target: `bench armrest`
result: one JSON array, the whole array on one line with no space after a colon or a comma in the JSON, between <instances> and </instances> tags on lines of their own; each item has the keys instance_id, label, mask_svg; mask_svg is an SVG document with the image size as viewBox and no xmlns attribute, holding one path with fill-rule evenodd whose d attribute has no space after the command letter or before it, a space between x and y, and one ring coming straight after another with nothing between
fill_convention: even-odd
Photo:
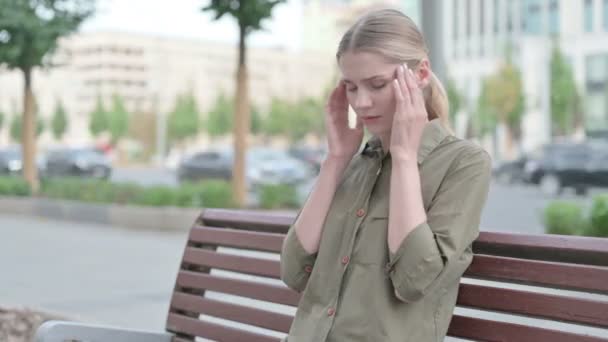
<instances>
[{"instance_id":1,"label":"bench armrest","mask_svg":"<svg viewBox=\"0 0 608 342\"><path fill-rule=\"evenodd\" d=\"M47 321L38 328L34 341L37 342L62 342L69 340L92 342L171 342L173 335L161 332L151 332L123 329L71 322L59 321Z\"/></svg>"}]
</instances>

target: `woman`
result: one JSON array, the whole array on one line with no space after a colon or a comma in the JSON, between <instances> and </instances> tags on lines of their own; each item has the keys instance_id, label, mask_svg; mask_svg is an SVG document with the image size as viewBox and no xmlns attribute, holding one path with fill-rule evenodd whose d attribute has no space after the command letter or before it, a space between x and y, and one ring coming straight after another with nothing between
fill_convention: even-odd
<instances>
[{"instance_id":1,"label":"woman","mask_svg":"<svg viewBox=\"0 0 608 342\"><path fill-rule=\"evenodd\" d=\"M312 191L285 239L281 255L281 278L288 286L303 293L287 339L290 342L349 341L443 341L455 306L460 278L472 261L472 242L478 237L480 216L489 189L491 161L488 154L474 143L453 137L448 128L447 98L440 82L432 72L423 37L411 19L397 10L372 11L361 18L345 33L338 48L337 61L343 78L330 96L326 110L328 153ZM356 112L357 124L353 130L348 127L348 104ZM373 136L359 154L364 126Z\"/></svg>"}]
</instances>

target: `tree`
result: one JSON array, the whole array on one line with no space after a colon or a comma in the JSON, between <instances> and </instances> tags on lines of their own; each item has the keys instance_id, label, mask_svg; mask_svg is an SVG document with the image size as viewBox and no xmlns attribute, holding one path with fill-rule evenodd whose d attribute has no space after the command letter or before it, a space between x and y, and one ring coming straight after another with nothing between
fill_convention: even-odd
<instances>
[{"instance_id":1,"label":"tree","mask_svg":"<svg viewBox=\"0 0 608 342\"><path fill-rule=\"evenodd\" d=\"M252 106L251 111L251 133L256 135L262 133L263 128L262 130L263 121L260 113L258 108L256 106Z\"/></svg>"},{"instance_id":2,"label":"tree","mask_svg":"<svg viewBox=\"0 0 608 342\"><path fill-rule=\"evenodd\" d=\"M190 92L189 94L179 95L176 101L174 110L169 114L168 121L168 136L171 143L176 142L180 142L190 137L197 136L199 129L199 113L195 98Z\"/></svg>"},{"instance_id":3,"label":"tree","mask_svg":"<svg viewBox=\"0 0 608 342\"><path fill-rule=\"evenodd\" d=\"M0 132L2 131L5 115L3 112L0 112Z\"/></svg>"},{"instance_id":4,"label":"tree","mask_svg":"<svg viewBox=\"0 0 608 342\"><path fill-rule=\"evenodd\" d=\"M140 143L143 148L143 152L142 159L147 160L154 153L157 136L156 137L157 116L152 113L147 112L137 111L130 116L129 123L128 136Z\"/></svg>"},{"instance_id":5,"label":"tree","mask_svg":"<svg viewBox=\"0 0 608 342\"><path fill-rule=\"evenodd\" d=\"M35 140L36 122L32 87L33 81L32 75L34 68L49 64L51 55L57 47L58 39L76 30L83 21L93 13L94 0L89 0L0 0L0 63L11 69L20 70L23 75L24 83L23 106L23 121L24 127L21 139L23 152L23 173L33 192L37 194L39 187L39 181L35 161L36 157Z\"/></svg>"},{"instance_id":6,"label":"tree","mask_svg":"<svg viewBox=\"0 0 608 342\"><path fill-rule=\"evenodd\" d=\"M520 71L508 59L500 68L496 74L489 77L486 81L486 87L489 91L486 92L485 97L486 108L496 115L497 120L505 126L506 130L506 142L508 153L512 155L513 143L513 139L519 139L521 135L521 122L525 107L523 88Z\"/></svg>"},{"instance_id":7,"label":"tree","mask_svg":"<svg viewBox=\"0 0 608 342\"><path fill-rule=\"evenodd\" d=\"M454 127L457 114L461 107L462 101L462 97L457 88L455 83L453 79L448 79L447 84L447 90L446 88L448 98L449 106L449 120L452 126Z\"/></svg>"},{"instance_id":8,"label":"tree","mask_svg":"<svg viewBox=\"0 0 608 342\"><path fill-rule=\"evenodd\" d=\"M316 135L319 137L323 135L324 131L324 121L322 115L323 111L323 107L320 102L312 98L306 98L298 101L289 108L288 112L285 113L290 123L287 128L287 131L291 141L296 142L304 138L307 134L311 133Z\"/></svg>"},{"instance_id":9,"label":"tree","mask_svg":"<svg viewBox=\"0 0 608 342\"><path fill-rule=\"evenodd\" d=\"M67 129L68 122L67 121L67 116L64 108L62 103L58 101L58 103L51 121L51 127L53 135L56 140L60 140L64 135Z\"/></svg>"},{"instance_id":10,"label":"tree","mask_svg":"<svg viewBox=\"0 0 608 342\"><path fill-rule=\"evenodd\" d=\"M103 132L109 130L108 118L108 114L105 109L103 105L102 101L100 97L98 97L94 111L91 114L89 124L89 130L91 134L95 137L99 136Z\"/></svg>"},{"instance_id":11,"label":"tree","mask_svg":"<svg viewBox=\"0 0 608 342\"><path fill-rule=\"evenodd\" d=\"M234 107L233 102L226 98L224 94L220 92L212 108L208 113L205 123L208 135L212 137L216 137L224 135L230 132L233 127L234 113Z\"/></svg>"},{"instance_id":12,"label":"tree","mask_svg":"<svg viewBox=\"0 0 608 342\"><path fill-rule=\"evenodd\" d=\"M254 31L262 29L261 23L265 19L270 18L274 7L286 0L210 0L209 6L203 7L203 11L210 11L214 13L214 19L218 20L227 14L236 20L239 31L238 54L238 63L236 79L234 133L234 157L233 180L233 193L236 204L243 207L246 199L245 160L247 145L247 138L250 128L250 115L246 58L246 38Z\"/></svg>"},{"instance_id":13,"label":"tree","mask_svg":"<svg viewBox=\"0 0 608 342\"><path fill-rule=\"evenodd\" d=\"M290 110L290 104L282 99L276 98L272 98L269 111L263 125L263 130L266 135L271 136L277 136L281 135L286 134L291 124L289 119L288 114Z\"/></svg>"},{"instance_id":14,"label":"tree","mask_svg":"<svg viewBox=\"0 0 608 342\"><path fill-rule=\"evenodd\" d=\"M23 132L23 120L22 115L16 115L13 116L10 127L10 135L13 141L19 143L21 140ZM40 136L44 130L44 122L41 118L37 118L36 130L35 135L36 138Z\"/></svg>"},{"instance_id":15,"label":"tree","mask_svg":"<svg viewBox=\"0 0 608 342\"><path fill-rule=\"evenodd\" d=\"M488 79L482 80L482 85L479 97L477 103L477 109L474 115L473 124L475 134L481 137L487 134L492 134L495 132L497 123L497 115L492 107L488 104L488 95L492 90Z\"/></svg>"},{"instance_id":16,"label":"tree","mask_svg":"<svg viewBox=\"0 0 608 342\"><path fill-rule=\"evenodd\" d=\"M550 102L552 130L552 135L563 135L571 133L576 126L577 122L577 114L580 110L578 107L579 102L578 97L579 97L572 70L562 53L558 45L554 42L550 64Z\"/></svg>"},{"instance_id":17,"label":"tree","mask_svg":"<svg viewBox=\"0 0 608 342\"><path fill-rule=\"evenodd\" d=\"M112 143L115 144L122 138L125 136L128 130L129 115L125 107L123 98L117 95L114 95L112 101L113 102L112 109L108 114L108 126L111 137Z\"/></svg>"}]
</instances>

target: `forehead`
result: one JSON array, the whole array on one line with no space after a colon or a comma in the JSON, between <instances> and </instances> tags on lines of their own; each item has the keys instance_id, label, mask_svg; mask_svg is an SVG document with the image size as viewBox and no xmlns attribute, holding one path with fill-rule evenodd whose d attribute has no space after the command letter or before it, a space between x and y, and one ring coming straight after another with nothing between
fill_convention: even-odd
<instances>
[{"instance_id":1,"label":"forehead","mask_svg":"<svg viewBox=\"0 0 608 342\"><path fill-rule=\"evenodd\" d=\"M370 77L381 75L389 78L394 72L398 64L389 61L388 59L381 55L376 53L362 51L360 52L347 52L340 57L338 64L343 78L353 81L360 81Z\"/></svg>"}]
</instances>

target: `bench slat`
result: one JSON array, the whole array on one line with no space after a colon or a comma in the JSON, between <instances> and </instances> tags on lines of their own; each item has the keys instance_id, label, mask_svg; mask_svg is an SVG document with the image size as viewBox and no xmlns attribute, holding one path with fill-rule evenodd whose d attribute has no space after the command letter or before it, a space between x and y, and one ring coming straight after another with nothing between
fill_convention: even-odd
<instances>
[{"instance_id":1,"label":"bench slat","mask_svg":"<svg viewBox=\"0 0 608 342\"><path fill-rule=\"evenodd\" d=\"M273 337L244 330L225 326L219 324L203 321L172 313L169 313L167 321L167 330L176 333L182 333L219 341L224 341L228 342L233 341L270 342L279 342L280 339Z\"/></svg>"},{"instance_id":2,"label":"bench slat","mask_svg":"<svg viewBox=\"0 0 608 342\"><path fill-rule=\"evenodd\" d=\"M300 294L286 287L243 280L223 277L208 274L204 274L182 270L178 274L176 286L195 289L201 289L235 295L285 305L297 306L300 298Z\"/></svg>"},{"instance_id":3,"label":"bench slat","mask_svg":"<svg viewBox=\"0 0 608 342\"><path fill-rule=\"evenodd\" d=\"M217 245L227 247L234 247L271 252L280 253L284 236L283 234L245 231L233 229L209 227L197 225L190 231L189 241L207 244Z\"/></svg>"},{"instance_id":4,"label":"bench slat","mask_svg":"<svg viewBox=\"0 0 608 342\"><path fill-rule=\"evenodd\" d=\"M468 284L461 284L457 304L461 306L512 313L551 319L567 322L585 324L601 327L608 327L608 301L598 301L516 290Z\"/></svg>"},{"instance_id":5,"label":"bench slat","mask_svg":"<svg viewBox=\"0 0 608 342\"><path fill-rule=\"evenodd\" d=\"M454 314L448 332L448 336L471 339L478 341L540 341L563 342L607 342L608 339L592 336L588 336L556 330L535 327L512 323L495 321L477 318L468 317Z\"/></svg>"},{"instance_id":6,"label":"bench slat","mask_svg":"<svg viewBox=\"0 0 608 342\"><path fill-rule=\"evenodd\" d=\"M549 234L539 235L492 232L491 232L481 232L478 238L473 245L473 250L475 254L482 254L529 259L549 261L581 264L601 266L608 266L608 239L591 237L553 235Z\"/></svg>"},{"instance_id":7,"label":"bench slat","mask_svg":"<svg viewBox=\"0 0 608 342\"><path fill-rule=\"evenodd\" d=\"M288 228L295 220L295 214L266 213L257 211L247 210L211 209L205 209L202 214L199 221L202 224L207 226L233 228L238 229L256 231L282 233L286 233Z\"/></svg>"},{"instance_id":8,"label":"bench slat","mask_svg":"<svg viewBox=\"0 0 608 342\"><path fill-rule=\"evenodd\" d=\"M190 247L187 246L183 258L183 262L195 265L233 271L253 275L269 277L276 279L280 279L280 262L278 261L256 258L248 256L241 256L222 253Z\"/></svg>"},{"instance_id":9,"label":"bench slat","mask_svg":"<svg viewBox=\"0 0 608 342\"><path fill-rule=\"evenodd\" d=\"M240 305L236 305L212 299L199 296L182 293L176 293L173 298L171 305L172 308L198 313L256 326L268 329L288 333L293 317L288 315L273 312Z\"/></svg>"},{"instance_id":10,"label":"bench slat","mask_svg":"<svg viewBox=\"0 0 608 342\"><path fill-rule=\"evenodd\" d=\"M476 278L509 282L515 282L524 284L579 291L590 292L600 294L608 294L608 268L604 267L557 263L544 261L536 261L484 255L475 255L471 265L465 273L465 276Z\"/></svg>"}]
</instances>

